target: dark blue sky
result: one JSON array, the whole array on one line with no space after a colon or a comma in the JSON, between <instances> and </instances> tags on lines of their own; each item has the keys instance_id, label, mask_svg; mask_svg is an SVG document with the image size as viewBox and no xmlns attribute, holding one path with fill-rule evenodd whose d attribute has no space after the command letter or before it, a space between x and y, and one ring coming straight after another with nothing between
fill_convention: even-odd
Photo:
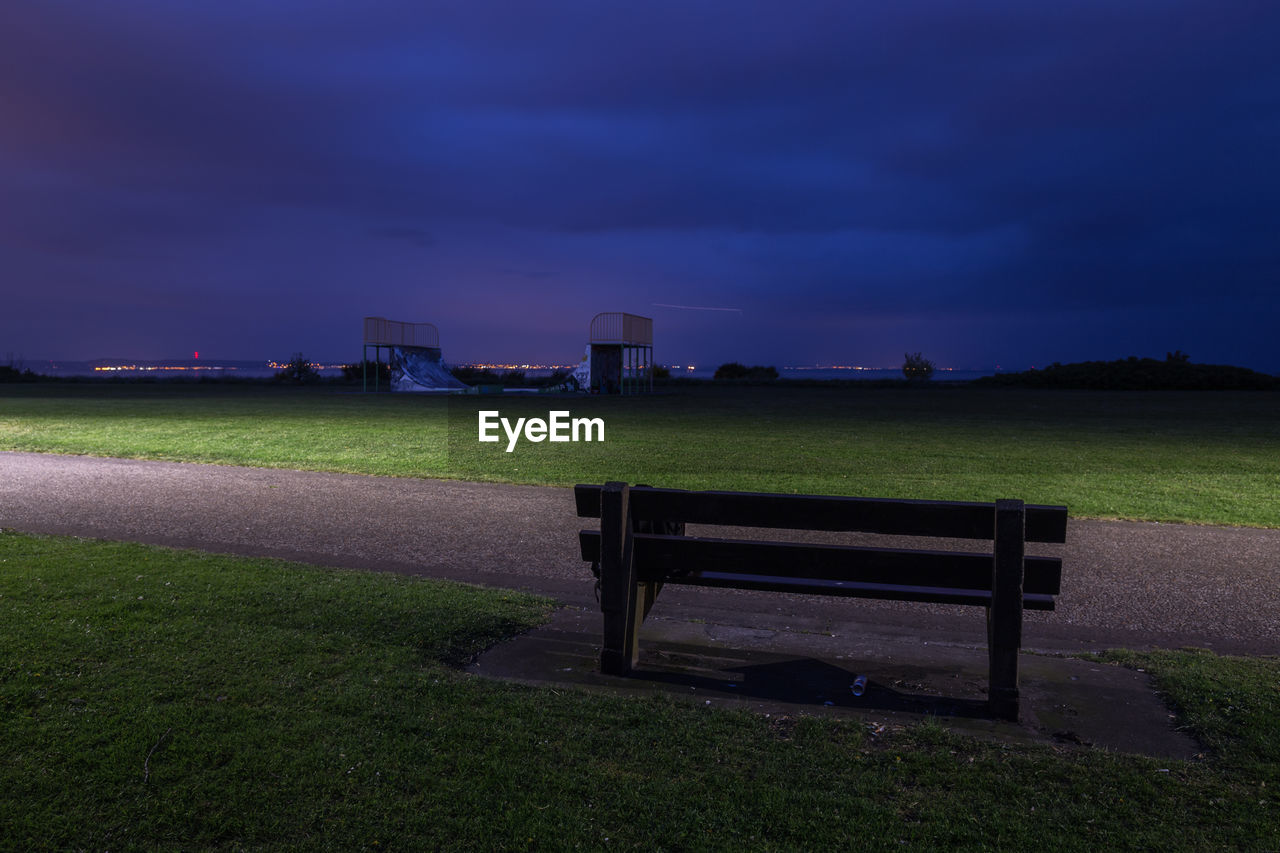
<instances>
[{"instance_id":1,"label":"dark blue sky","mask_svg":"<svg viewBox=\"0 0 1280 853\"><path fill-rule=\"evenodd\" d=\"M1020 366L1186 350L1194 359L1280 371L1280 2L1158 0L807 2L434 2L90 0L7 0L0 15L0 356L279 357L300 350L323 360L358 357L362 316L436 322L449 360L576 361L594 313L621 310L654 316L659 362L898 365L907 349L951 367Z\"/></svg>"}]
</instances>

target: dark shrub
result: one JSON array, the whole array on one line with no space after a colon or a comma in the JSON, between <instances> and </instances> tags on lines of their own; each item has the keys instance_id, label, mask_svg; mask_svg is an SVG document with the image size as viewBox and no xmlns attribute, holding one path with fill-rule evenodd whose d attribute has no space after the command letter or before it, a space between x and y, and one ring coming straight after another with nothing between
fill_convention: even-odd
<instances>
[{"instance_id":1,"label":"dark shrub","mask_svg":"<svg viewBox=\"0 0 1280 853\"><path fill-rule=\"evenodd\" d=\"M904 353L904 363L902 369L904 376L911 381L926 381L930 379L936 367L933 362L924 358L920 352L912 354Z\"/></svg>"},{"instance_id":2,"label":"dark shrub","mask_svg":"<svg viewBox=\"0 0 1280 853\"><path fill-rule=\"evenodd\" d=\"M1181 352L1174 352L1162 361L1150 358L1130 357L1124 360L1079 362L1064 365L1056 362L1041 370L1033 369L1024 372L984 377L974 380L973 385L1066 389L1110 390L1251 390L1280 389L1280 378L1235 366L1192 364Z\"/></svg>"},{"instance_id":3,"label":"dark shrub","mask_svg":"<svg viewBox=\"0 0 1280 853\"><path fill-rule=\"evenodd\" d=\"M298 384L311 383L319 380L320 376L318 372L302 353L298 352L294 354L284 369L277 372L274 377L274 381Z\"/></svg>"},{"instance_id":4,"label":"dark shrub","mask_svg":"<svg viewBox=\"0 0 1280 853\"><path fill-rule=\"evenodd\" d=\"M779 378L778 372L774 366L757 366L748 367L736 362L721 365L715 372L713 378L717 380L736 380L771 381Z\"/></svg>"},{"instance_id":5,"label":"dark shrub","mask_svg":"<svg viewBox=\"0 0 1280 853\"><path fill-rule=\"evenodd\" d=\"M11 365L0 365L0 382L16 382L35 381L42 378L29 369L22 370Z\"/></svg>"}]
</instances>

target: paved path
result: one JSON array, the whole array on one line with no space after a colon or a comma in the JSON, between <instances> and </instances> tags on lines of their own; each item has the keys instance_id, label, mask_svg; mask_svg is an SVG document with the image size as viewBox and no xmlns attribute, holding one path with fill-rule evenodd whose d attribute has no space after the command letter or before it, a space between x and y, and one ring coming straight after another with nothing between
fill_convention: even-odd
<instances>
[{"instance_id":1,"label":"paved path","mask_svg":"<svg viewBox=\"0 0 1280 853\"><path fill-rule=\"evenodd\" d=\"M576 552L576 531L581 527L569 489L378 477L86 457L0 452L0 528L137 541L231 553L274 556L348 567L399 571L533 590L577 605L593 601L590 577ZM1066 651L1113 646L1203 646L1225 653L1280 654L1280 531L1140 523L1072 521L1064 548L1064 586L1057 612L1027 614L1026 647ZM662 608L672 614L693 606L703 615L737 625L776 625L825 633L921 635L981 642L983 620L969 608L841 601L727 591L683 589L664 592Z\"/></svg>"}]
</instances>

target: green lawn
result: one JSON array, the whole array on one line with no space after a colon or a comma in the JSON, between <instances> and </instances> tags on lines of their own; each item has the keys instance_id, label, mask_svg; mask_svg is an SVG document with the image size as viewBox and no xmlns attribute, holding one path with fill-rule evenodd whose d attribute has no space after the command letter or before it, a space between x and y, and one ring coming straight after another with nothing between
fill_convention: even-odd
<instances>
[{"instance_id":1,"label":"green lawn","mask_svg":"<svg viewBox=\"0 0 1280 853\"><path fill-rule=\"evenodd\" d=\"M601 849L962 849L1143 850L1274 849L1280 832L1280 661L1170 652L1124 659L1156 673L1211 752L1204 760L1178 762L1074 749L1018 747L969 740L932 723L874 736L860 722L768 718L659 700L635 701L486 682L454 668L481 648L543 619L549 603L523 595L446 583L121 544L0 533L0 611L5 654L0 658L0 847L8 849Z\"/></svg>"},{"instance_id":2,"label":"green lawn","mask_svg":"<svg viewBox=\"0 0 1280 853\"><path fill-rule=\"evenodd\" d=\"M392 475L562 485L618 479L663 486L918 498L992 500L1003 496L1067 505L1074 516L1280 527L1280 394L1268 392L1093 392L955 388L751 387L684 386L647 398L449 397L346 393L335 390L244 385L104 384L0 385L0 448ZM604 443L520 444L514 453L477 441L477 411L498 409L505 418L543 416L557 408L606 421Z\"/></svg>"}]
</instances>

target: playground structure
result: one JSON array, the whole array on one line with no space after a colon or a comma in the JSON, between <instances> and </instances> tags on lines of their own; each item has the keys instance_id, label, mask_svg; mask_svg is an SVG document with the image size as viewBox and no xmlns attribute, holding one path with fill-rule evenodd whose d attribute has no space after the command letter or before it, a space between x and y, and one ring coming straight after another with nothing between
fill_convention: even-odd
<instances>
[{"instance_id":1,"label":"playground structure","mask_svg":"<svg viewBox=\"0 0 1280 853\"><path fill-rule=\"evenodd\" d=\"M391 374L389 391L433 392L466 390L467 386L452 376L443 362L439 341L438 329L431 323L408 323L388 320L380 317L365 317L364 321L363 348L363 388L368 391L368 348L374 347L376 364L381 364L383 348L388 351ZM374 370L374 391L379 387L379 370Z\"/></svg>"},{"instance_id":2,"label":"playground structure","mask_svg":"<svg viewBox=\"0 0 1280 853\"><path fill-rule=\"evenodd\" d=\"M573 391L610 394L633 394L653 390L653 322L651 318L620 312L599 313L591 320L586 351L579 366L565 382L544 391ZM437 327L429 323L406 323L379 317L365 317L363 328L363 390L368 391L369 348L374 347L374 363L380 366L386 349L391 370L389 391L465 393L481 390L466 385L451 374L443 360ZM380 390L379 369L375 368L373 390Z\"/></svg>"},{"instance_id":3,"label":"playground structure","mask_svg":"<svg viewBox=\"0 0 1280 853\"><path fill-rule=\"evenodd\" d=\"M590 322L586 361L588 367L586 389L596 393L633 394L652 390L653 370L653 322L651 318L620 312L598 313Z\"/></svg>"}]
</instances>

